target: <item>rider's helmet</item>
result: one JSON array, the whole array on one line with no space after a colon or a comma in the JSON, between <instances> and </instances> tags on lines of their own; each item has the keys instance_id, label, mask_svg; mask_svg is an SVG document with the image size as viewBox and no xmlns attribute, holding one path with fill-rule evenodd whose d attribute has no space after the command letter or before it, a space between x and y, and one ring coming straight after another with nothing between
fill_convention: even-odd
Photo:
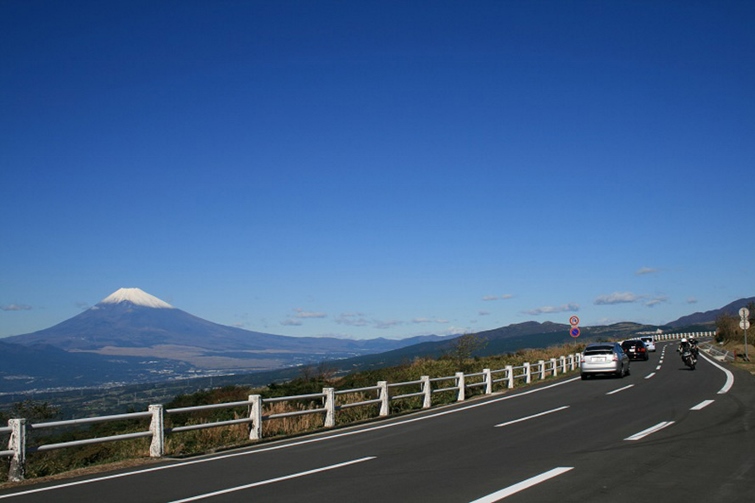
<instances>
[{"instance_id":1,"label":"rider's helmet","mask_svg":"<svg viewBox=\"0 0 755 503\"><path fill-rule=\"evenodd\" d=\"M681 341L681 343L686 343L687 341L687 339L686 338L682 338Z\"/></svg>"}]
</instances>

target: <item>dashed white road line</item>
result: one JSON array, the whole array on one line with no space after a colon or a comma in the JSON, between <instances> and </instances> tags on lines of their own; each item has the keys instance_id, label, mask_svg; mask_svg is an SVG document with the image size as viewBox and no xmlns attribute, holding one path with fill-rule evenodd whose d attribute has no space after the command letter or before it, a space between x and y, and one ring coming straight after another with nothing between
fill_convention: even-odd
<instances>
[{"instance_id":1,"label":"dashed white road line","mask_svg":"<svg viewBox=\"0 0 755 503\"><path fill-rule=\"evenodd\" d=\"M639 440L651 434L661 430L675 423L672 421L664 421L654 426L633 435L624 439L628 441L634 441Z\"/></svg>"},{"instance_id":2,"label":"dashed white road line","mask_svg":"<svg viewBox=\"0 0 755 503\"><path fill-rule=\"evenodd\" d=\"M322 472L335 469L370 460L377 458L374 456L370 456L346 462L328 466L303 472L261 481L244 485L199 495L179 500L175 500L170 503L186 503L199 500L252 488L278 482Z\"/></svg>"},{"instance_id":3,"label":"dashed white road line","mask_svg":"<svg viewBox=\"0 0 755 503\"><path fill-rule=\"evenodd\" d=\"M628 389L634 387L634 384L631 384L612 391L606 393L606 395L611 395Z\"/></svg>"},{"instance_id":4,"label":"dashed white road line","mask_svg":"<svg viewBox=\"0 0 755 503\"><path fill-rule=\"evenodd\" d=\"M645 377L645 379L649 379L653 377L655 374L655 372L653 372L649 374Z\"/></svg>"},{"instance_id":5,"label":"dashed white road line","mask_svg":"<svg viewBox=\"0 0 755 503\"><path fill-rule=\"evenodd\" d=\"M573 469L575 467L558 467L551 470L508 487L496 492L475 500L469 503L495 503L507 497L555 477L563 474Z\"/></svg>"},{"instance_id":6,"label":"dashed white road line","mask_svg":"<svg viewBox=\"0 0 755 503\"><path fill-rule=\"evenodd\" d=\"M697 411L703 409L715 401L713 400L706 400L691 408L690 410Z\"/></svg>"},{"instance_id":7,"label":"dashed white road line","mask_svg":"<svg viewBox=\"0 0 755 503\"><path fill-rule=\"evenodd\" d=\"M524 421L542 416L563 410L567 409L571 406L563 406L558 408L546 411L529 416L514 420L499 424L495 425L495 427L502 427Z\"/></svg>"}]
</instances>

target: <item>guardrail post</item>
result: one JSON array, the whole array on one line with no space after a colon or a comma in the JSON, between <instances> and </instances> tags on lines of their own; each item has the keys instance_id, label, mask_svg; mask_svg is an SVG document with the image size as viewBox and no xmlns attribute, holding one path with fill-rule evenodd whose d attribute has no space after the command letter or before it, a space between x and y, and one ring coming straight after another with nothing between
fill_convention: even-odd
<instances>
[{"instance_id":1,"label":"guardrail post","mask_svg":"<svg viewBox=\"0 0 755 503\"><path fill-rule=\"evenodd\" d=\"M566 357L562 355L560 358L560 364L562 372L565 373L567 372Z\"/></svg>"},{"instance_id":2,"label":"guardrail post","mask_svg":"<svg viewBox=\"0 0 755 503\"><path fill-rule=\"evenodd\" d=\"M456 379L456 383L458 388L458 394L457 401L465 401L465 378L463 372L457 372L455 375Z\"/></svg>"},{"instance_id":3,"label":"guardrail post","mask_svg":"<svg viewBox=\"0 0 755 503\"><path fill-rule=\"evenodd\" d=\"M250 403L249 407L250 427L249 436L250 440L259 440L262 435L262 405L261 396L257 394L258 395L249 395L248 399Z\"/></svg>"},{"instance_id":4,"label":"guardrail post","mask_svg":"<svg viewBox=\"0 0 755 503\"><path fill-rule=\"evenodd\" d=\"M162 404L158 404L154 405L149 405L148 409L152 414L149 430L152 434L152 438L149 451L150 453L150 457L157 458L164 456L164 409Z\"/></svg>"},{"instance_id":5,"label":"guardrail post","mask_svg":"<svg viewBox=\"0 0 755 503\"><path fill-rule=\"evenodd\" d=\"M485 394L492 394L492 374L491 369L483 369L484 378L485 386Z\"/></svg>"},{"instance_id":6,"label":"guardrail post","mask_svg":"<svg viewBox=\"0 0 755 503\"><path fill-rule=\"evenodd\" d=\"M539 360L538 364L540 373L540 379L543 380L545 379L545 372L546 374L545 364L544 360Z\"/></svg>"},{"instance_id":7,"label":"guardrail post","mask_svg":"<svg viewBox=\"0 0 755 503\"><path fill-rule=\"evenodd\" d=\"M509 365L508 364L505 368L506 375L507 381L507 387L511 390L514 386L514 375L513 366Z\"/></svg>"},{"instance_id":8,"label":"guardrail post","mask_svg":"<svg viewBox=\"0 0 755 503\"><path fill-rule=\"evenodd\" d=\"M335 388L323 388L324 400L324 404L326 411L325 419L324 423L324 427L330 428L335 426Z\"/></svg>"},{"instance_id":9,"label":"guardrail post","mask_svg":"<svg viewBox=\"0 0 755 503\"><path fill-rule=\"evenodd\" d=\"M379 388L379 396L381 403L379 414L380 417L384 417L389 415L389 400L388 385L387 381L380 381L376 384Z\"/></svg>"},{"instance_id":10,"label":"guardrail post","mask_svg":"<svg viewBox=\"0 0 755 503\"><path fill-rule=\"evenodd\" d=\"M556 360L555 358L551 358L550 361L552 368L552 374L554 377L558 375L558 370Z\"/></svg>"},{"instance_id":11,"label":"guardrail post","mask_svg":"<svg viewBox=\"0 0 755 503\"><path fill-rule=\"evenodd\" d=\"M25 476L26 440L26 418L10 419L7 425L12 429L9 441L8 449L14 451L14 455L11 459L8 476L8 480L12 482L18 482L23 480Z\"/></svg>"},{"instance_id":12,"label":"guardrail post","mask_svg":"<svg viewBox=\"0 0 755 503\"><path fill-rule=\"evenodd\" d=\"M432 391L430 377L428 376L421 376L421 382L422 390L424 394L423 399L423 404L422 408L424 409L431 408L432 400Z\"/></svg>"},{"instance_id":13,"label":"guardrail post","mask_svg":"<svg viewBox=\"0 0 755 503\"><path fill-rule=\"evenodd\" d=\"M527 384L531 383L531 366L529 362L525 362L523 365L524 367L525 379L525 383Z\"/></svg>"}]
</instances>

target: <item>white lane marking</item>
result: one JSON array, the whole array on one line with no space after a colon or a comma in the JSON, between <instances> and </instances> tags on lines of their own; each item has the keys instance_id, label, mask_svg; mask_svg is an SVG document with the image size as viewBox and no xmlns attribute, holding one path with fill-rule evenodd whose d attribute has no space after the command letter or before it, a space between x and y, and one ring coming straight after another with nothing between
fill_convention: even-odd
<instances>
[{"instance_id":1,"label":"white lane marking","mask_svg":"<svg viewBox=\"0 0 755 503\"><path fill-rule=\"evenodd\" d=\"M606 393L606 395L611 395L628 389L633 387L634 385L635 384L631 384L624 387L611 391Z\"/></svg>"},{"instance_id":2,"label":"white lane marking","mask_svg":"<svg viewBox=\"0 0 755 503\"><path fill-rule=\"evenodd\" d=\"M499 424L495 425L495 427L502 427L521 422L556 412L567 409L571 406L563 406L558 408L546 411L529 416Z\"/></svg>"},{"instance_id":3,"label":"white lane marking","mask_svg":"<svg viewBox=\"0 0 755 503\"><path fill-rule=\"evenodd\" d=\"M637 433L631 436L624 439L624 440L631 441L639 440L651 434L661 430L675 423L672 421L666 421L658 424L652 427Z\"/></svg>"},{"instance_id":4,"label":"white lane marking","mask_svg":"<svg viewBox=\"0 0 755 503\"><path fill-rule=\"evenodd\" d=\"M558 467L551 470L508 487L496 492L475 500L469 503L494 503L516 493L529 488L550 479L563 474L573 469L573 467Z\"/></svg>"},{"instance_id":5,"label":"white lane marking","mask_svg":"<svg viewBox=\"0 0 755 503\"><path fill-rule=\"evenodd\" d=\"M690 409L691 410L697 411L702 409L714 402L714 400L706 400L702 402L695 406Z\"/></svg>"},{"instance_id":6,"label":"white lane marking","mask_svg":"<svg viewBox=\"0 0 755 503\"><path fill-rule=\"evenodd\" d=\"M221 495L240 491L260 486L279 482L322 472L336 469L366 461L376 459L375 455L362 458L307 471L270 479L217 491L203 494L179 500L175 500L170 503L186 503Z\"/></svg>"},{"instance_id":7,"label":"white lane marking","mask_svg":"<svg viewBox=\"0 0 755 503\"><path fill-rule=\"evenodd\" d=\"M661 365L659 365L656 367L656 371L657 371L661 369Z\"/></svg>"},{"instance_id":8,"label":"white lane marking","mask_svg":"<svg viewBox=\"0 0 755 503\"><path fill-rule=\"evenodd\" d=\"M733 385L734 381L734 377L732 373L728 370L720 365L701 353L700 352L700 356L704 357L704 359L725 373L726 377L726 381L723 387L718 392L718 394L725 394L730 390Z\"/></svg>"},{"instance_id":9,"label":"white lane marking","mask_svg":"<svg viewBox=\"0 0 755 503\"><path fill-rule=\"evenodd\" d=\"M653 372L649 374L645 377L645 379L649 379L653 377L655 374L655 372Z\"/></svg>"},{"instance_id":10,"label":"white lane marking","mask_svg":"<svg viewBox=\"0 0 755 503\"><path fill-rule=\"evenodd\" d=\"M289 443L283 443L269 447L247 450L220 455L210 455L199 459L137 470L56 485L3 495L0 495L0 500L13 497L97 482L170 469L242 456L246 456L313 443L384 429L464 411L535 393L580 380L579 376L549 385L487 401L460 407L449 410L437 412L419 417L382 424L362 429L356 426L354 430L336 434L326 432L316 437Z\"/></svg>"}]
</instances>

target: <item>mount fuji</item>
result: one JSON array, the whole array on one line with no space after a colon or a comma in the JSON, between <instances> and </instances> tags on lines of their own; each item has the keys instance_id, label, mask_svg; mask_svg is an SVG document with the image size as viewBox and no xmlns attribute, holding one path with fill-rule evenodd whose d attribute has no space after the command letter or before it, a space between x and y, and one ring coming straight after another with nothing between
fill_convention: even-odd
<instances>
[{"instance_id":1,"label":"mount fuji","mask_svg":"<svg viewBox=\"0 0 755 503\"><path fill-rule=\"evenodd\" d=\"M383 352L419 343L444 339L438 336L427 336L396 340L383 339L355 340L309 337L294 337L256 332L214 323L187 313L138 288L121 288L87 310L52 327L32 333L8 337L2 341L30 347L46 345L71 353L90 353L112 357L130 357L157 358L183 362L200 371L251 371L266 370Z\"/></svg>"}]
</instances>

